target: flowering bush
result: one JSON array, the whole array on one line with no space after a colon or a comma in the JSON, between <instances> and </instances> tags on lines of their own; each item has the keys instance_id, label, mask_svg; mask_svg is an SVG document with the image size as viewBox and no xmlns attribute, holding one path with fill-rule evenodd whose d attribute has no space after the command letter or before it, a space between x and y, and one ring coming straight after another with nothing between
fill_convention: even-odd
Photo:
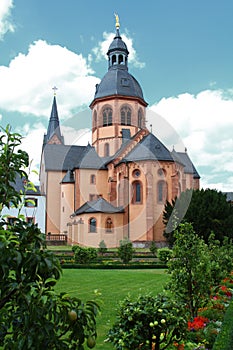
<instances>
[{"instance_id":1,"label":"flowering bush","mask_svg":"<svg viewBox=\"0 0 233 350\"><path fill-rule=\"evenodd\" d=\"M191 331L196 331L202 329L206 326L209 321L208 318L202 316L198 316L194 318L193 321L188 321L188 330Z\"/></svg>"}]
</instances>

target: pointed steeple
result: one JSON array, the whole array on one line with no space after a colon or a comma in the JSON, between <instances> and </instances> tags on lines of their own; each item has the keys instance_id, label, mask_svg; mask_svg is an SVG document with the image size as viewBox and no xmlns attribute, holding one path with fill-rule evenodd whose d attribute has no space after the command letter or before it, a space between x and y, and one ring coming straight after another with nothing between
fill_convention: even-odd
<instances>
[{"instance_id":1,"label":"pointed steeple","mask_svg":"<svg viewBox=\"0 0 233 350\"><path fill-rule=\"evenodd\" d=\"M48 126L46 138L46 143L53 143L60 144L64 144L64 139L62 135L61 136L60 124L58 115L56 98L56 94L54 93L53 103ZM55 92L55 88L53 88L54 90Z\"/></svg>"}]
</instances>

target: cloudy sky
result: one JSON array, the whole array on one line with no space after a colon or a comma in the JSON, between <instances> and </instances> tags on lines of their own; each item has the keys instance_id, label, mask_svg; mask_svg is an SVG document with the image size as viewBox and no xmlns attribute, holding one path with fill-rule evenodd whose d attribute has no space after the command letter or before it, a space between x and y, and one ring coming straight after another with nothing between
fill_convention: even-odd
<instances>
[{"instance_id":1,"label":"cloudy sky","mask_svg":"<svg viewBox=\"0 0 233 350\"><path fill-rule=\"evenodd\" d=\"M115 12L119 14L121 26L120 31L130 53L129 60L129 70L141 84L149 109L147 118L149 127L170 148L181 150L187 147L189 154L201 176L201 185L205 188L214 188L224 191L233 191L233 47L232 43L233 27L232 15L233 11L233 0L214 1L210 0L148 0L144 2L138 0L100 1L85 2L77 0L0 0L0 126L11 124L14 131L20 132L24 136L23 147L29 152L35 168L39 165L43 135L46 130L50 114L53 95L52 87L57 86L57 100L59 115L66 141L72 143L86 144L90 137L91 114L88 107L94 96L95 86L107 71L106 51L114 36ZM178 135L179 141L172 136L172 132Z\"/></svg>"}]
</instances>

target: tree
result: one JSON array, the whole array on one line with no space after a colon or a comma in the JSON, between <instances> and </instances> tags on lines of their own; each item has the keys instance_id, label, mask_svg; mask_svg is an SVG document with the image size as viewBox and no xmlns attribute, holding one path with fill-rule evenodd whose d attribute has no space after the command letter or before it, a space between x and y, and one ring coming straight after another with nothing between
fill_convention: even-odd
<instances>
[{"instance_id":1,"label":"tree","mask_svg":"<svg viewBox=\"0 0 233 350\"><path fill-rule=\"evenodd\" d=\"M34 223L27 223L20 213L12 225L0 212L0 334L0 344L5 349L21 350L42 349L84 349L85 342L92 348L96 337L96 318L99 308L95 301L90 301L83 303L79 298L72 298L66 293L56 294L54 287L61 275L62 271L58 260L51 251L46 250L45 237ZM11 132L11 128L7 126L0 136L0 209L13 205L17 208L22 199L21 194L15 190L14 185L17 176L28 178L25 169L29 164L28 154L18 148L21 142L21 135Z\"/></svg>"},{"instance_id":2,"label":"tree","mask_svg":"<svg viewBox=\"0 0 233 350\"><path fill-rule=\"evenodd\" d=\"M206 305L209 300L210 291L213 281L211 273L209 248L207 244L195 233L193 228L190 223L179 224L178 229L174 232L175 240L173 251L173 259L168 260L168 271L171 277L167 287L173 294L175 299L181 302L185 308L189 311L191 317L195 317L199 308Z\"/></svg>"},{"instance_id":3,"label":"tree","mask_svg":"<svg viewBox=\"0 0 233 350\"><path fill-rule=\"evenodd\" d=\"M126 238L125 239L120 241L120 245L118 249L118 255L123 262L123 263L127 264L128 262L132 260L134 251L132 242Z\"/></svg>"},{"instance_id":4,"label":"tree","mask_svg":"<svg viewBox=\"0 0 233 350\"><path fill-rule=\"evenodd\" d=\"M187 321L184 308L177 302L166 294L160 294L156 296L146 295L140 296L134 301L129 296L120 303L117 320L108 333L108 341L114 344L115 348L118 350L128 349L129 350L153 350L166 349L173 341L180 341L183 337L187 328Z\"/></svg>"},{"instance_id":5,"label":"tree","mask_svg":"<svg viewBox=\"0 0 233 350\"><path fill-rule=\"evenodd\" d=\"M211 232L214 232L216 239L222 243L225 235L229 238L233 238L233 206L227 202L225 194L216 190L206 189L202 189L200 190L188 190L181 193L180 197L175 200L166 203L163 215L163 221L166 226L166 229L164 235L167 239L170 245L172 246L174 242L174 219L178 223L186 221L192 223L195 232L207 242Z\"/></svg>"},{"instance_id":6,"label":"tree","mask_svg":"<svg viewBox=\"0 0 233 350\"><path fill-rule=\"evenodd\" d=\"M232 240L231 240L226 237L225 236L222 244L220 244L220 241L216 240L214 234L212 233L209 237L208 243L210 258L210 264L211 274L214 286L218 286L225 277L230 274L233 268L233 249Z\"/></svg>"}]
</instances>

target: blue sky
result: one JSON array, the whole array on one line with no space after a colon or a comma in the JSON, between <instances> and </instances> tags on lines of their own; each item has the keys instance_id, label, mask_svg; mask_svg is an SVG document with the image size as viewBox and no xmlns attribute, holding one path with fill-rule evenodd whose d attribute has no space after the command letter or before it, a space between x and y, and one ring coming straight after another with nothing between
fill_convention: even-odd
<instances>
[{"instance_id":1,"label":"blue sky","mask_svg":"<svg viewBox=\"0 0 233 350\"><path fill-rule=\"evenodd\" d=\"M78 0L0 0L0 124L4 126L8 123L25 136L23 146L29 153L34 162L34 166L38 168L42 140L50 114L54 85L58 86L57 97L59 114L67 142L85 144L90 137L90 113L88 107L93 97L95 86L107 71L106 52L114 34L114 12L119 14L121 26L120 31L130 51L129 70L141 84L145 99L149 103L148 124L152 124L152 130L169 147L186 147L202 178L200 185L225 191L233 191L233 161L232 157L233 143L232 131L233 127L233 47L232 43L233 27L232 17L233 9L233 0L212 1L208 0L154 0L145 1L131 0L82 2ZM158 118L164 119L169 130L174 130L180 138L179 143L173 138L168 139L169 132L164 136L163 127ZM76 134L74 128L80 130Z\"/></svg>"}]
</instances>

